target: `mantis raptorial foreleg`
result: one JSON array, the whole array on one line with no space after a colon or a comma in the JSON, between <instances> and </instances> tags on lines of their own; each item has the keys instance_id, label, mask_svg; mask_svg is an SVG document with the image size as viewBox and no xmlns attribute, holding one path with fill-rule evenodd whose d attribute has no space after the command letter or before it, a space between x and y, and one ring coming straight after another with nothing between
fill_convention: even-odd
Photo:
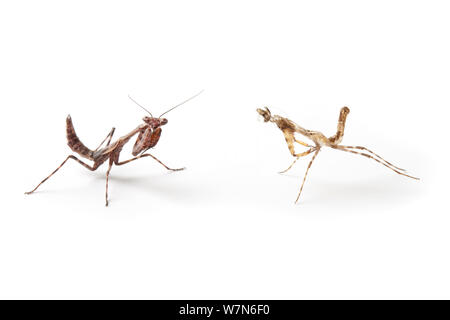
<instances>
[{"instance_id":1,"label":"mantis raptorial foreleg","mask_svg":"<svg viewBox=\"0 0 450 320\"><path fill-rule=\"evenodd\" d=\"M283 134L284 134L287 145L290 152L294 157L299 157L303 155L303 153L297 154L295 153L295 149L294 142L296 142L304 146L312 148L311 147L313 146L307 145L309 144L303 142L296 139L293 132L287 130L283 130Z\"/></svg>"},{"instance_id":2,"label":"mantis raptorial foreleg","mask_svg":"<svg viewBox=\"0 0 450 320\"><path fill-rule=\"evenodd\" d=\"M298 140L295 138L294 137L294 141L306 147L312 147L312 146L302 141Z\"/></svg>"},{"instance_id":3,"label":"mantis raptorial foreleg","mask_svg":"<svg viewBox=\"0 0 450 320\"><path fill-rule=\"evenodd\" d=\"M315 150L315 148L308 144L295 138L294 133L291 131L287 130L283 130L283 132L289 150L292 155L296 158L288 168L278 173L284 173L291 169L298 159L299 158L305 156L309 154ZM295 149L294 142L298 143L302 145L310 148L308 151L300 153L295 153Z\"/></svg>"},{"instance_id":4,"label":"mantis raptorial foreleg","mask_svg":"<svg viewBox=\"0 0 450 320\"><path fill-rule=\"evenodd\" d=\"M295 163L296 163L299 158L305 156L309 154L315 150L314 146L313 148L312 148L307 151L300 154L299 155L298 153L296 158L288 168L278 173L280 173L281 174L286 172L292 168Z\"/></svg>"}]
</instances>

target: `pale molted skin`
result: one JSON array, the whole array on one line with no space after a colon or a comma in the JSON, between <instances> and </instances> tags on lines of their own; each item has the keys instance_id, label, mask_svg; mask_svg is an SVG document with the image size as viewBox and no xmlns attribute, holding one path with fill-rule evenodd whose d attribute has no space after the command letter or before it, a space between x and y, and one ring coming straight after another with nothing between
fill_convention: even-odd
<instances>
[{"instance_id":1,"label":"pale molted skin","mask_svg":"<svg viewBox=\"0 0 450 320\"><path fill-rule=\"evenodd\" d=\"M405 170L395 166L370 150L361 146L344 146L340 145L343 139L346 120L350 111L348 107L342 107L339 116L336 134L328 138L320 132L305 129L294 122L284 117L277 115L272 115L270 111L266 106L263 109L259 108L256 110L263 118L265 122L274 122L283 133L289 150L296 159L294 161L287 169L280 172L281 173L287 172L295 163L300 157L305 156L313 152L315 153L308 166L299 192L295 202L296 204L301 194L309 170L314 160L322 147L328 147L339 150L361 155L374 160L378 162L399 174L413 179L420 180L418 178L405 174ZM315 146L312 146L295 138L295 133L300 134L311 140ZM302 153L297 153L296 154L294 144L296 142L310 149ZM354 151L354 148L368 152L370 154Z\"/></svg>"}]
</instances>

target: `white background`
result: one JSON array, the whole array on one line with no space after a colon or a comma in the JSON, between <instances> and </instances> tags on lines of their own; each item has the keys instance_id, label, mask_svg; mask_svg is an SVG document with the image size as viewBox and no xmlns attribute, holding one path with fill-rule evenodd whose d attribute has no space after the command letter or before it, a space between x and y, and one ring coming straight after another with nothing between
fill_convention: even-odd
<instances>
[{"instance_id":1,"label":"white background","mask_svg":"<svg viewBox=\"0 0 450 320\"><path fill-rule=\"evenodd\" d=\"M450 67L449 10L447 1L127 1L3 1L0 7L1 204L0 223L0 298L243 298L265 299L285 298L450 298L448 139ZM186 172L169 173L149 157L111 171L109 208L104 207L105 166L92 173L71 160L32 196L23 195L57 167L69 153L65 136L65 116L70 113L82 142L94 149L114 125L117 138L137 127L145 113L127 98L128 93L156 114L205 88L203 95L167 115L169 121L153 154L172 167L187 166ZM293 161L280 131L273 125L259 121L255 109L266 105L308 129L334 135L340 107L347 105L351 109L343 143L351 145L364 145L423 179L418 181L402 177L375 162L359 156L328 149L320 153L312 167L298 206L293 204L310 157L300 160L287 175L276 174ZM121 156L129 159L132 140Z\"/></svg>"}]
</instances>

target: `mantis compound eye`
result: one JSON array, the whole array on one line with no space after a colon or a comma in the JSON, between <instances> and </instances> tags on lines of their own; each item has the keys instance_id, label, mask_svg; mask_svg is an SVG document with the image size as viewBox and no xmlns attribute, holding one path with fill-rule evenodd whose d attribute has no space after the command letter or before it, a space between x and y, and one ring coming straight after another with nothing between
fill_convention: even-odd
<instances>
[{"instance_id":1,"label":"mantis compound eye","mask_svg":"<svg viewBox=\"0 0 450 320\"><path fill-rule=\"evenodd\" d=\"M168 123L168 120L166 118L162 118L160 122L161 125L164 125Z\"/></svg>"}]
</instances>

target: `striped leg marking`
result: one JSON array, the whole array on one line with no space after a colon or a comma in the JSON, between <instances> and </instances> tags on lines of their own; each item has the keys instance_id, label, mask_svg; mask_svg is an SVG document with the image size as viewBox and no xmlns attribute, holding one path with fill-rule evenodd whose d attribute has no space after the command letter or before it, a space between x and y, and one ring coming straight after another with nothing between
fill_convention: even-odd
<instances>
[{"instance_id":1,"label":"striped leg marking","mask_svg":"<svg viewBox=\"0 0 450 320\"><path fill-rule=\"evenodd\" d=\"M401 171L405 171L406 173L406 170L398 167L389 162L377 154L365 147L359 146L342 146L342 145L340 146L349 149L355 149L364 150L379 158L379 159L383 161L392 167L396 169Z\"/></svg>"},{"instance_id":2,"label":"striped leg marking","mask_svg":"<svg viewBox=\"0 0 450 320\"><path fill-rule=\"evenodd\" d=\"M408 175L397 170L387 164L372 156L367 154L351 150L343 146L336 146L334 148L339 150L356 154L361 155L374 160L381 164L390 169L398 174L417 180L421 180L419 178Z\"/></svg>"},{"instance_id":3,"label":"striped leg marking","mask_svg":"<svg viewBox=\"0 0 450 320\"><path fill-rule=\"evenodd\" d=\"M303 181L299 192L295 202L296 204L298 201L300 196L305 183L308 172L313 162L318 154L320 150L320 148L318 148L314 154L313 157L310 162L305 173Z\"/></svg>"},{"instance_id":4,"label":"striped leg marking","mask_svg":"<svg viewBox=\"0 0 450 320\"><path fill-rule=\"evenodd\" d=\"M294 141L306 147L310 147L308 148L314 147L302 141L298 140L295 138L294 137Z\"/></svg>"},{"instance_id":5,"label":"striped leg marking","mask_svg":"<svg viewBox=\"0 0 450 320\"><path fill-rule=\"evenodd\" d=\"M292 168L295 163L296 163L299 158L307 155L316 150L315 146L307 151L296 155L296 158L288 168L284 170L279 172L281 174L286 172Z\"/></svg>"}]
</instances>

